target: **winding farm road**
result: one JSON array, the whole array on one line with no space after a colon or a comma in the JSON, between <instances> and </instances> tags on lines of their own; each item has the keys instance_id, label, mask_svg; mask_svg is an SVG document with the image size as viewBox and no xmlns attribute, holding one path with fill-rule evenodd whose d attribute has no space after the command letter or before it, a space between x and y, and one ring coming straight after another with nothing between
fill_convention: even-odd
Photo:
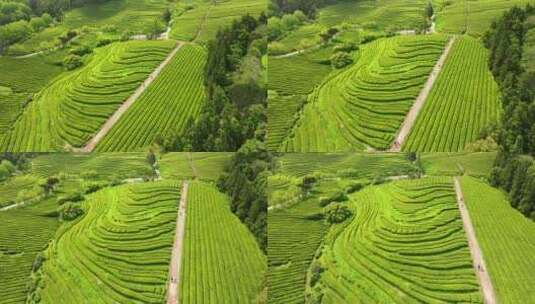
<instances>
[{"instance_id":1,"label":"winding farm road","mask_svg":"<svg viewBox=\"0 0 535 304\"><path fill-rule=\"evenodd\" d=\"M106 135L120 118L134 103L150 85L157 77L163 69L171 60L182 46L183 44L179 42L176 46L165 59L145 80L135 91L132 95L129 96L126 100L113 114L104 124L94 137L91 138L86 145L82 148L77 149L73 149L74 152L78 152L87 153L92 152L96 146Z\"/></svg>"},{"instance_id":2,"label":"winding farm road","mask_svg":"<svg viewBox=\"0 0 535 304\"><path fill-rule=\"evenodd\" d=\"M180 273L182 260L183 244L185 228L186 211L188 188L188 181L184 181L180 197L180 201L177 218L175 236L171 259L171 263L169 269L169 279L167 293L167 304L175 304L179 303L179 288Z\"/></svg>"},{"instance_id":3,"label":"winding farm road","mask_svg":"<svg viewBox=\"0 0 535 304\"><path fill-rule=\"evenodd\" d=\"M455 191L458 205L463 222L464 229L467 237L470 251L472 256L474 269L478 278L483 296L485 304L496 304L496 299L492 283L483 259L483 255L481 249L478 244L468 211L466 208L462 191L461 186L459 181L459 177L454 177Z\"/></svg>"},{"instance_id":4,"label":"winding farm road","mask_svg":"<svg viewBox=\"0 0 535 304\"><path fill-rule=\"evenodd\" d=\"M396 137L389 150L389 152L400 152L403 144L410 132L414 123L428 96L432 88L434 83L438 76L446 60L450 50L456 38L455 36L449 40L441 56L435 65L424 86L420 92L416 100L407 114L396 136Z\"/></svg>"}]
</instances>

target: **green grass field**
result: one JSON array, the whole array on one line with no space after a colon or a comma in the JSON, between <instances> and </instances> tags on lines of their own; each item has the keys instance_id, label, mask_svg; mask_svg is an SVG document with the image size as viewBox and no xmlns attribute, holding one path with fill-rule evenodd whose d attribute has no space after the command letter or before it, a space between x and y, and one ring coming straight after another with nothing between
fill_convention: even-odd
<instances>
[{"instance_id":1,"label":"green grass field","mask_svg":"<svg viewBox=\"0 0 535 304\"><path fill-rule=\"evenodd\" d=\"M229 210L229 198L220 193L213 186L200 182L192 182L189 187L188 194L185 243L184 242L183 267L180 283L180 303L254 303L262 289L262 284L266 269L265 257L259 248L253 236L241 222Z\"/></svg>"},{"instance_id":2,"label":"green grass field","mask_svg":"<svg viewBox=\"0 0 535 304\"><path fill-rule=\"evenodd\" d=\"M143 41L132 41L113 44L96 50L86 65L80 69L64 73L52 80L49 85L36 96L34 101L27 106L22 115L6 134L0 137L0 147L7 151L57 151L73 146L78 147L84 145L118 107L163 60L174 45L172 41L147 42Z\"/></svg>"},{"instance_id":3,"label":"green grass field","mask_svg":"<svg viewBox=\"0 0 535 304\"><path fill-rule=\"evenodd\" d=\"M483 128L499 120L501 109L500 99L498 87L487 66L488 56L487 51L478 40L466 36L459 37L452 47L445 64L436 81L402 149L408 151L438 152L447 151L463 151L465 145L476 140Z\"/></svg>"},{"instance_id":4,"label":"green grass field","mask_svg":"<svg viewBox=\"0 0 535 304\"><path fill-rule=\"evenodd\" d=\"M531 268L535 261L535 255L531 254L535 251L535 223L510 206L506 195L502 192L475 178L465 176L461 180L462 189L479 244L482 250L484 259L491 278L496 296L499 303L530 303L535 297L535 291L532 286L535 281L535 275Z\"/></svg>"},{"instance_id":5,"label":"green grass field","mask_svg":"<svg viewBox=\"0 0 535 304\"><path fill-rule=\"evenodd\" d=\"M342 72L329 77L312 93L293 132L284 142L281 149L288 152L316 152L376 149L385 149L389 147L406 114L423 86L436 61L442 53L447 37L438 35L431 36L402 36L380 39L362 47L357 62Z\"/></svg>"},{"instance_id":6,"label":"green grass field","mask_svg":"<svg viewBox=\"0 0 535 304\"><path fill-rule=\"evenodd\" d=\"M410 181L400 181L378 186L369 187L351 196L349 204L355 215L343 228L331 230L337 233L328 237L320 259L322 267L326 269L317 285L323 295L322 303L374 303L398 302L402 303L417 302L459 302L482 303L479 287L472 265L472 261L459 212L456 205L452 179L439 177Z\"/></svg>"},{"instance_id":7,"label":"green grass field","mask_svg":"<svg viewBox=\"0 0 535 304\"><path fill-rule=\"evenodd\" d=\"M224 152L198 152L194 153L186 152L172 152L170 153L162 154L158 162L159 169L162 177L165 179L190 179L197 178L201 180L216 181L222 173L225 167L228 165L233 154Z\"/></svg>"},{"instance_id":8,"label":"green grass field","mask_svg":"<svg viewBox=\"0 0 535 304\"><path fill-rule=\"evenodd\" d=\"M496 153L492 152L474 153L420 153L421 164L424 170L425 174L439 176L459 176L465 174L478 177L488 177L494 164Z\"/></svg>"},{"instance_id":9,"label":"green grass field","mask_svg":"<svg viewBox=\"0 0 535 304\"><path fill-rule=\"evenodd\" d=\"M142 150L151 145L157 136L168 136L172 134L176 136L182 136L188 122L198 116L205 97L204 94L203 75L206 53L202 47L191 44L185 44L181 48L157 78L114 126L102 141L96 146L96 151L101 152L128 151Z\"/></svg>"},{"instance_id":10,"label":"green grass field","mask_svg":"<svg viewBox=\"0 0 535 304\"><path fill-rule=\"evenodd\" d=\"M81 204L85 212L84 217L62 227L53 245L46 252L47 260L44 265L43 289L39 293L44 303L71 303L87 301L96 302L129 302L160 303L164 300L175 227L177 208L180 195L179 182L156 182L122 186L103 190L91 195Z\"/></svg>"}]
</instances>

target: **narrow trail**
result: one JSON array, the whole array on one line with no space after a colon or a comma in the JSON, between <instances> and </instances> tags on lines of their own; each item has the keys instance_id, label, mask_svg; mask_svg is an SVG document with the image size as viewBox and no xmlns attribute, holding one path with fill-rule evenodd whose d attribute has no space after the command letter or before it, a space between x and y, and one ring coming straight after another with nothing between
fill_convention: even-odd
<instances>
[{"instance_id":1,"label":"narrow trail","mask_svg":"<svg viewBox=\"0 0 535 304\"><path fill-rule=\"evenodd\" d=\"M188 157L191 169L192 169L193 175L193 179L197 179L198 177L198 173L194 164L191 152L188 152Z\"/></svg>"},{"instance_id":2,"label":"narrow trail","mask_svg":"<svg viewBox=\"0 0 535 304\"><path fill-rule=\"evenodd\" d=\"M179 303L179 289L182 258L185 227L186 212L188 188L188 181L184 181L180 197L180 202L178 210L175 236L172 253L171 262L169 269L169 280L167 292L167 304L175 304Z\"/></svg>"},{"instance_id":3,"label":"narrow trail","mask_svg":"<svg viewBox=\"0 0 535 304\"><path fill-rule=\"evenodd\" d=\"M473 262L474 269L478 278L485 303L488 304L496 304L496 299L493 287L483 257L482 251L478 244L474 229L467 209L465 205L464 198L459 180L459 177L454 177L455 191L458 205L463 222L464 230L466 234Z\"/></svg>"},{"instance_id":4,"label":"narrow trail","mask_svg":"<svg viewBox=\"0 0 535 304\"><path fill-rule=\"evenodd\" d=\"M18 203L13 204L0 208L0 212L8 211L9 210L20 207L24 206L32 202L27 201L23 201Z\"/></svg>"},{"instance_id":5,"label":"narrow trail","mask_svg":"<svg viewBox=\"0 0 535 304\"><path fill-rule=\"evenodd\" d=\"M389 150L389 152L400 152L404 142L409 134L415 121L425 102L449 54L451 47L456 39L454 35L448 42L441 56L435 65L425 84L405 118L401 125L396 137Z\"/></svg>"},{"instance_id":6,"label":"narrow trail","mask_svg":"<svg viewBox=\"0 0 535 304\"><path fill-rule=\"evenodd\" d=\"M178 42L176 46L160 65L150 74L147 78L136 90L113 114L104 124L98 132L88 142L83 148L74 148L72 152L77 152L88 153L93 151L96 146L106 135L122 116L134 103L150 85L157 77L163 69L168 64L178 51L182 47L183 43Z\"/></svg>"}]
</instances>

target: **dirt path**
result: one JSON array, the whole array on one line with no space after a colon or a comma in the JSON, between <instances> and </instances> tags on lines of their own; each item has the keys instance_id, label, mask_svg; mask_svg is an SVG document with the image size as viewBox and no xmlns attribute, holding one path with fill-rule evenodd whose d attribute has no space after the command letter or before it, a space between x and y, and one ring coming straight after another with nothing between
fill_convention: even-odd
<instances>
[{"instance_id":1,"label":"dirt path","mask_svg":"<svg viewBox=\"0 0 535 304\"><path fill-rule=\"evenodd\" d=\"M443 66L456 37L455 36L449 40L441 56L435 65L424 86L420 92L416 100L407 114L404 121L401 125L396 137L389 150L391 152L400 152L403 144L410 132L410 131L432 88L434 83L438 76Z\"/></svg>"},{"instance_id":2,"label":"dirt path","mask_svg":"<svg viewBox=\"0 0 535 304\"><path fill-rule=\"evenodd\" d=\"M272 57L277 59L282 58L286 58L295 56L311 50L318 49L322 46L320 45L316 45L311 47L299 50L284 54L275 56Z\"/></svg>"},{"instance_id":3,"label":"dirt path","mask_svg":"<svg viewBox=\"0 0 535 304\"><path fill-rule=\"evenodd\" d=\"M92 137L89 141L83 148L79 149L73 149L73 152L80 152L87 153L92 152L95 147L106 135L109 131L121 117L134 103L145 90L157 77L163 69L171 60L181 47L183 44L179 42L177 45L165 59L147 78L136 90L113 114L104 124L95 136Z\"/></svg>"},{"instance_id":4,"label":"dirt path","mask_svg":"<svg viewBox=\"0 0 535 304\"><path fill-rule=\"evenodd\" d=\"M198 173L194 164L191 152L188 152L188 158L190 165L191 168L193 173L193 178L196 179L198 178Z\"/></svg>"},{"instance_id":5,"label":"dirt path","mask_svg":"<svg viewBox=\"0 0 535 304\"><path fill-rule=\"evenodd\" d=\"M495 304L496 300L491 280L484 262L482 251L478 244L468 211L466 207L459 179L459 177L455 177L454 181L457 200L458 205L463 222L464 229L466 234L469 246L473 261L473 265L479 281L481 290L483 294L484 302L487 304Z\"/></svg>"},{"instance_id":6,"label":"dirt path","mask_svg":"<svg viewBox=\"0 0 535 304\"><path fill-rule=\"evenodd\" d=\"M178 289L180 281L180 273L182 260L183 244L185 228L186 209L188 189L188 181L184 181L182 188L177 218L175 236L171 259L171 263L169 269L169 280L167 294L167 304L175 304L179 303L179 291Z\"/></svg>"}]
</instances>

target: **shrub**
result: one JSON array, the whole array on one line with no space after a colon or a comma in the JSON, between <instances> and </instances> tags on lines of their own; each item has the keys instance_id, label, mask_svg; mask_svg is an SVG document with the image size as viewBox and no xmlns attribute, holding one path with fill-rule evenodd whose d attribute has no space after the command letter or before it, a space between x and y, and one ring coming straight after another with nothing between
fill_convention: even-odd
<instances>
[{"instance_id":1,"label":"shrub","mask_svg":"<svg viewBox=\"0 0 535 304\"><path fill-rule=\"evenodd\" d=\"M47 27L51 24L53 20L51 16L50 15L45 13L40 17L35 17L30 20L29 24L33 31L36 32L40 31Z\"/></svg>"},{"instance_id":2,"label":"shrub","mask_svg":"<svg viewBox=\"0 0 535 304\"><path fill-rule=\"evenodd\" d=\"M60 215L60 219L68 221L71 221L75 219L84 214L84 211L77 204L71 203L69 202L60 207L58 211Z\"/></svg>"},{"instance_id":3,"label":"shrub","mask_svg":"<svg viewBox=\"0 0 535 304\"><path fill-rule=\"evenodd\" d=\"M321 276L321 274L324 270L319 262L316 261L312 264L311 269L310 286L312 287L316 286L315 285L319 280Z\"/></svg>"},{"instance_id":4,"label":"shrub","mask_svg":"<svg viewBox=\"0 0 535 304\"><path fill-rule=\"evenodd\" d=\"M349 186L346 191L349 194L359 191L366 186L365 185L365 184L357 182Z\"/></svg>"},{"instance_id":5,"label":"shrub","mask_svg":"<svg viewBox=\"0 0 535 304\"><path fill-rule=\"evenodd\" d=\"M294 15L290 14L286 14L288 15L284 15L281 19L281 23L284 29L284 30L288 31L293 29L297 27L300 23L299 19Z\"/></svg>"},{"instance_id":6,"label":"shrub","mask_svg":"<svg viewBox=\"0 0 535 304\"><path fill-rule=\"evenodd\" d=\"M97 47L101 47L109 44L112 43L112 40L107 38L102 39L98 40L97 45Z\"/></svg>"},{"instance_id":7,"label":"shrub","mask_svg":"<svg viewBox=\"0 0 535 304\"><path fill-rule=\"evenodd\" d=\"M339 69L344 67L354 62L350 54L343 52L338 52L331 56L331 63L334 68Z\"/></svg>"},{"instance_id":8,"label":"shrub","mask_svg":"<svg viewBox=\"0 0 535 304\"><path fill-rule=\"evenodd\" d=\"M322 198L320 201L320 206L322 206L323 207L328 205L333 202L341 202L349 200L345 192L339 191L337 192L336 192L329 197L327 198Z\"/></svg>"},{"instance_id":9,"label":"shrub","mask_svg":"<svg viewBox=\"0 0 535 304\"><path fill-rule=\"evenodd\" d=\"M313 176L308 175L308 176L303 177L301 184L299 186L302 190L303 193L306 194L309 192L317 181L317 177Z\"/></svg>"},{"instance_id":10,"label":"shrub","mask_svg":"<svg viewBox=\"0 0 535 304\"><path fill-rule=\"evenodd\" d=\"M386 178L384 176L378 175L380 176L375 176L373 179L372 183L373 185L377 185L382 184L386 182Z\"/></svg>"},{"instance_id":11,"label":"shrub","mask_svg":"<svg viewBox=\"0 0 535 304\"><path fill-rule=\"evenodd\" d=\"M71 30L68 31L59 37L58 38L60 41L63 46L65 44L78 35L77 31Z\"/></svg>"},{"instance_id":12,"label":"shrub","mask_svg":"<svg viewBox=\"0 0 535 304\"><path fill-rule=\"evenodd\" d=\"M344 221L352 215L352 213L347 206L340 204L334 204L329 206L324 209L324 216L326 221L331 224L338 223L340 223Z\"/></svg>"},{"instance_id":13,"label":"shrub","mask_svg":"<svg viewBox=\"0 0 535 304\"><path fill-rule=\"evenodd\" d=\"M80 46L72 49L70 50L70 54L81 56L92 53L93 49L88 46L87 46L83 45L85 46Z\"/></svg>"},{"instance_id":14,"label":"shrub","mask_svg":"<svg viewBox=\"0 0 535 304\"><path fill-rule=\"evenodd\" d=\"M27 38L31 34L32 30L28 22L24 20L13 22L3 26L0 26L0 51L2 51L8 46L15 43L23 40Z\"/></svg>"},{"instance_id":15,"label":"shrub","mask_svg":"<svg viewBox=\"0 0 535 304\"><path fill-rule=\"evenodd\" d=\"M97 177L98 177L98 173L94 170L87 170L89 171L82 172L80 176L85 179L93 179Z\"/></svg>"},{"instance_id":16,"label":"shrub","mask_svg":"<svg viewBox=\"0 0 535 304\"><path fill-rule=\"evenodd\" d=\"M334 47L334 51L337 52L350 52L355 51L359 49L357 45L355 43L349 42L351 43L345 43L337 45Z\"/></svg>"},{"instance_id":17,"label":"shrub","mask_svg":"<svg viewBox=\"0 0 535 304\"><path fill-rule=\"evenodd\" d=\"M361 44L365 44L373 41L377 39L378 37L374 35L367 35L363 37L361 41Z\"/></svg>"},{"instance_id":18,"label":"shrub","mask_svg":"<svg viewBox=\"0 0 535 304\"><path fill-rule=\"evenodd\" d=\"M69 195L63 196L58 197L57 202L60 206L61 205L67 202L79 202L84 200L85 198L83 194L78 192Z\"/></svg>"},{"instance_id":19,"label":"shrub","mask_svg":"<svg viewBox=\"0 0 535 304\"><path fill-rule=\"evenodd\" d=\"M43 253L38 253L34 261L32 266L32 270L33 272L37 272L39 270L46 259Z\"/></svg>"},{"instance_id":20,"label":"shrub","mask_svg":"<svg viewBox=\"0 0 535 304\"><path fill-rule=\"evenodd\" d=\"M109 25L105 25L102 27L102 31L108 33L116 33L117 31L117 27L115 25L111 25L107 24Z\"/></svg>"},{"instance_id":21,"label":"shrub","mask_svg":"<svg viewBox=\"0 0 535 304\"><path fill-rule=\"evenodd\" d=\"M93 193L103 188L104 188L105 185L96 183L95 184L91 184L88 186L87 187L85 191L85 194L88 194Z\"/></svg>"},{"instance_id":22,"label":"shrub","mask_svg":"<svg viewBox=\"0 0 535 304\"><path fill-rule=\"evenodd\" d=\"M71 54L70 54L66 56L63 61L63 66L68 70L72 70L77 68L83 65L83 62L81 57L77 55Z\"/></svg>"}]
</instances>

